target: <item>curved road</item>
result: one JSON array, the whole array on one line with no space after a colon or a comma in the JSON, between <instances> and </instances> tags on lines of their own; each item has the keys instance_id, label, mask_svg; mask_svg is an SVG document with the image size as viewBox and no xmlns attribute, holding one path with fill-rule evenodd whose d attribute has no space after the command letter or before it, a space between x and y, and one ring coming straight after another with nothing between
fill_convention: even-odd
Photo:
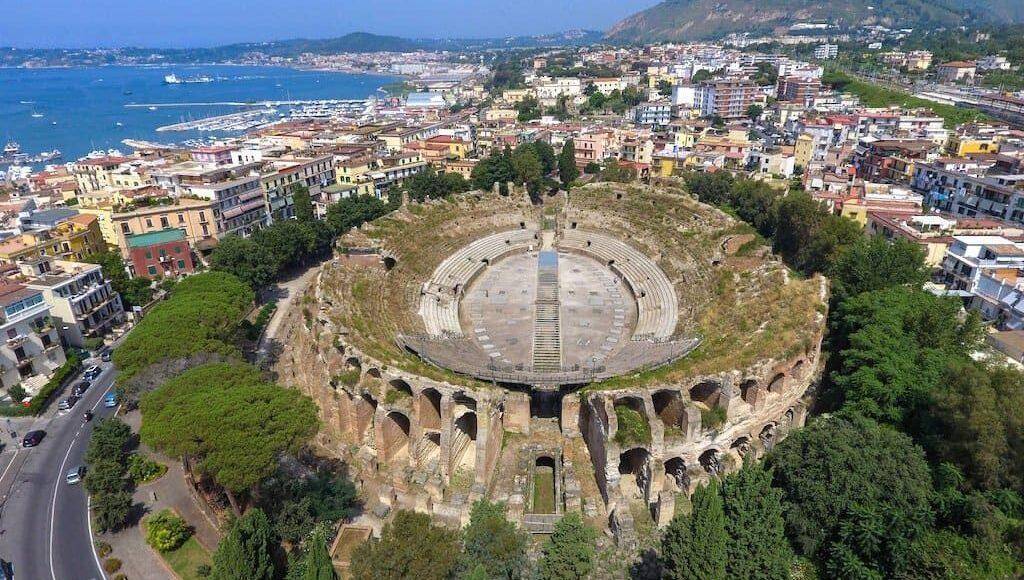
<instances>
[{"instance_id":1,"label":"curved road","mask_svg":"<svg viewBox=\"0 0 1024 580\"><path fill-rule=\"evenodd\" d=\"M66 387L43 416L32 420L18 420L18 425L7 424L5 429L0 429L5 446L0 460L0 557L13 563L15 580L97 580L106 578L93 551L87 508L87 495L82 484L68 485L64 479L67 471L84 463L83 458L93 426L98 419L112 415L114 410L103 408L102 399L111 389L116 372L110 364L91 361L104 371L70 412L62 416L56 413L56 401L70 394L71 386ZM30 429L44 429L47 435L36 448L21 449L21 437ZM96 416L92 423L83 424L82 413L91 408ZM6 432L11 426L19 433L16 441Z\"/></svg>"}]
</instances>

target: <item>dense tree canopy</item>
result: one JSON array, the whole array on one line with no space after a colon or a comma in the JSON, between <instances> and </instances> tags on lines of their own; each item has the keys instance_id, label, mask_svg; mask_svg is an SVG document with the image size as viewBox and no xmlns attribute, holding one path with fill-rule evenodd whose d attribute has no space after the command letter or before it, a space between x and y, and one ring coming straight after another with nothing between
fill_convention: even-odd
<instances>
[{"instance_id":1,"label":"dense tree canopy","mask_svg":"<svg viewBox=\"0 0 1024 580\"><path fill-rule=\"evenodd\" d=\"M563 516L555 525L554 532L544 544L538 567L538 576L543 580L584 580L594 570L595 542L597 535L594 529L585 523L578 512L572 511Z\"/></svg>"},{"instance_id":2,"label":"dense tree canopy","mask_svg":"<svg viewBox=\"0 0 1024 580\"><path fill-rule=\"evenodd\" d=\"M663 577L669 580L722 580L726 578L727 535L721 496L718 481L712 480L706 485L697 488L692 497L692 512L688 515L675 515L662 538L661 558L664 571Z\"/></svg>"},{"instance_id":3,"label":"dense tree canopy","mask_svg":"<svg viewBox=\"0 0 1024 580\"><path fill-rule=\"evenodd\" d=\"M845 413L822 420L795 432L778 444L769 459L774 475L774 484L782 490L787 533L799 552L820 561L831 577L893 577L907 572L911 563L913 543L929 529L933 522L931 476L922 451L904 434L854 413Z\"/></svg>"},{"instance_id":4,"label":"dense tree canopy","mask_svg":"<svg viewBox=\"0 0 1024 580\"><path fill-rule=\"evenodd\" d=\"M213 568L211 576L214 580L274 580L275 570L272 554L276 543L267 515L258 508L250 511L233 521L227 533L220 542L213 556Z\"/></svg>"},{"instance_id":5,"label":"dense tree canopy","mask_svg":"<svg viewBox=\"0 0 1024 580\"><path fill-rule=\"evenodd\" d=\"M731 578L758 579L767 580L788 578L793 554L786 537L781 500L782 492L771 486L771 474L760 465L748 462L739 471L725 477L722 484L722 500L727 538L726 547L726 577Z\"/></svg>"},{"instance_id":6,"label":"dense tree canopy","mask_svg":"<svg viewBox=\"0 0 1024 580\"><path fill-rule=\"evenodd\" d=\"M403 580L411 578L426 580L444 580L450 577L455 569L459 553L458 533L430 523L429 515L400 510L389 523L385 524L379 539L371 538L355 549L352 555L351 576L354 580Z\"/></svg>"},{"instance_id":7,"label":"dense tree canopy","mask_svg":"<svg viewBox=\"0 0 1024 580\"><path fill-rule=\"evenodd\" d=\"M528 535L507 519L505 514L506 508L505 503L493 503L486 500L478 500L472 508L469 522L463 531L463 552L459 562L459 568L465 575L479 568L485 571L488 578L513 579L526 577L528 569L527 549L529 542Z\"/></svg>"},{"instance_id":8,"label":"dense tree canopy","mask_svg":"<svg viewBox=\"0 0 1024 580\"><path fill-rule=\"evenodd\" d=\"M315 403L296 391L264 381L257 369L243 364L214 363L196 367L167 382L161 387L143 397L141 405L143 417L140 433L144 442L172 456L195 459L197 468L232 493L244 492L273 473L282 454L296 452L316 431L318 424Z\"/></svg>"},{"instance_id":9,"label":"dense tree canopy","mask_svg":"<svg viewBox=\"0 0 1024 580\"><path fill-rule=\"evenodd\" d=\"M238 351L232 341L240 319L253 303L254 295L249 286L231 274L224 272L208 272L191 276L176 285L171 298L155 306L132 331L114 353L113 360L121 373L120 378L125 381L149 365L168 359L183 358L201 352L237 355Z\"/></svg>"},{"instance_id":10,"label":"dense tree canopy","mask_svg":"<svg viewBox=\"0 0 1024 580\"><path fill-rule=\"evenodd\" d=\"M918 288L928 279L929 272L924 263L924 251L921 246L900 238L891 242L882 236L865 236L844 248L827 270L832 282L833 297L839 302L862 293L900 285Z\"/></svg>"},{"instance_id":11,"label":"dense tree canopy","mask_svg":"<svg viewBox=\"0 0 1024 580\"><path fill-rule=\"evenodd\" d=\"M568 191L572 183L578 178L580 173L575 158L575 145L573 139L568 139L563 145L558 158L558 166L559 178L562 184L563 189Z\"/></svg>"},{"instance_id":12,"label":"dense tree canopy","mask_svg":"<svg viewBox=\"0 0 1024 580\"><path fill-rule=\"evenodd\" d=\"M411 201L422 202L428 199L442 199L456 193L461 193L470 190L470 184L458 173L450 172L438 174L431 166L424 171L420 172L407 181L405 188Z\"/></svg>"}]
</instances>

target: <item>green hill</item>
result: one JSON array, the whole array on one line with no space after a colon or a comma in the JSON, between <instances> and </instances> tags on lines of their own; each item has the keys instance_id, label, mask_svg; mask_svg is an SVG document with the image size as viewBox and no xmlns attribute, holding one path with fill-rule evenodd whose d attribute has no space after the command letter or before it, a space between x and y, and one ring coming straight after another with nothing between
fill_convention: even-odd
<instances>
[{"instance_id":1,"label":"green hill","mask_svg":"<svg viewBox=\"0 0 1024 580\"><path fill-rule=\"evenodd\" d=\"M1021 0L848 0L841 2L817 0L666 0L657 5L628 17L611 28L606 35L608 39L621 42L682 41L711 39L735 32L750 32L756 34L769 34L800 22L826 22L845 28L867 25L881 25L893 28L958 26L983 17L999 17L1024 11ZM1005 4L1005 8L996 13L984 7Z\"/></svg>"}]
</instances>

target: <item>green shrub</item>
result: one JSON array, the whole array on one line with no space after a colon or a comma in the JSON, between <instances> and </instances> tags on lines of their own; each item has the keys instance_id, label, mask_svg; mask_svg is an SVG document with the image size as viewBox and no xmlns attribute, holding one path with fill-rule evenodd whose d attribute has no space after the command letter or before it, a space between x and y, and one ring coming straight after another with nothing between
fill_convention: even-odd
<instances>
[{"instance_id":1,"label":"green shrub","mask_svg":"<svg viewBox=\"0 0 1024 580\"><path fill-rule=\"evenodd\" d=\"M642 414L631 408L625 405L616 405L615 410L618 426L618 428L614 438L616 442L622 445L641 444L649 444L651 441L651 435L650 426Z\"/></svg>"},{"instance_id":2,"label":"green shrub","mask_svg":"<svg viewBox=\"0 0 1024 580\"><path fill-rule=\"evenodd\" d=\"M336 381L348 387L354 387L358 382L361 374L359 369L354 368L343 372L335 377Z\"/></svg>"},{"instance_id":3,"label":"green shrub","mask_svg":"<svg viewBox=\"0 0 1024 580\"><path fill-rule=\"evenodd\" d=\"M127 468L129 477L135 485L152 482L164 475L167 470L167 466L138 453L128 455Z\"/></svg>"},{"instance_id":4,"label":"green shrub","mask_svg":"<svg viewBox=\"0 0 1024 580\"><path fill-rule=\"evenodd\" d=\"M209 577L212 573L212 569L210 565L206 564L201 564L196 567L196 576L203 578Z\"/></svg>"},{"instance_id":5,"label":"green shrub","mask_svg":"<svg viewBox=\"0 0 1024 580\"><path fill-rule=\"evenodd\" d=\"M723 424L727 417L726 410L721 407L715 406L707 410L701 410L702 428L715 428Z\"/></svg>"},{"instance_id":6,"label":"green shrub","mask_svg":"<svg viewBox=\"0 0 1024 580\"><path fill-rule=\"evenodd\" d=\"M111 580L127 580L127 576L123 573L119 573L112 577Z\"/></svg>"},{"instance_id":7,"label":"green shrub","mask_svg":"<svg viewBox=\"0 0 1024 580\"><path fill-rule=\"evenodd\" d=\"M105 572L109 574L112 574L118 571L122 566L122 561L116 558L109 558L103 562L102 566Z\"/></svg>"},{"instance_id":8,"label":"green shrub","mask_svg":"<svg viewBox=\"0 0 1024 580\"><path fill-rule=\"evenodd\" d=\"M160 552L167 552L177 549L192 535L192 531L185 520L169 509L165 509L146 519L145 523L146 535L146 540L149 545Z\"/></svg>"},{"instance_id":9,"label":"green shrub","mask_svg":"<svg viewBox=\"0 0 1024 580\"><path fill-rule=\"evenodd\" d=\"M385 403L391 405L398 402L400 400L411 397L408 393L402 390L394 388L392 388L387 391L384 400Z\"/></svg>"},{"instance_id":10,"label":"green shrub","mask_svg":"<svg viewBox=\"0 0 1024 580\"><path fill-rule=\"evenodd\" d=\"M111 544L101 541L97 541L95 545L97 555L102 558L103 558L110 554L112 550Z\"/></svg>"}]
</instances>

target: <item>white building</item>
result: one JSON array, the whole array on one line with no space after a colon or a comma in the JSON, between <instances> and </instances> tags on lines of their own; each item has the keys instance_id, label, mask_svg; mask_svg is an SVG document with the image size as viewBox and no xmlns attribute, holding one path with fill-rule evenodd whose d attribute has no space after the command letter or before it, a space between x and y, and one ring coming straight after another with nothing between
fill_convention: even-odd
<instances>
[{"instance_id":1,"label":"white building","mask_svg":"<svg viewBox=\"0 0 1024 580\"><path fill-rule=\"evenodd\" d=\"M838 54L838 44L827 44L822 44L816 47L814 53L814 58L821 60L827 60L836 58Z\"/></svg>"},{"instance_id":2,"label":"white building","mask_svg":"<svg viewBox=\"0 0 1024 580\"><path fill-rule=\"evenodd\" d=\"M988 55L976 61L976 67L980 70L1010 70L1011 64L1006 57L998 55Z\"/></svg>"},{"instance_id":3,"label":"white building","mask_svg":"<svg viewBox=\"0 0 1024 580\"><path fill-rule=\"evenodd\" d=\"M1011 271L1020 272L1024 267L1024 248L1021 244L1013 242L1002 236L954 236L952 243L947 251L941 267L944 280L949 290L960 293L965 296L976 295L982 276L997 277L1005 277L1005 273Z\"/></svg>"},{"instance_id":4,"label":"white building","mask_svg":"<svg viewBox=\"0 0 1024 580\"><path fill-rule=\"evenodd\" d=\"M19 384L30 394L34 394L42 388L54 371L65 363L66 358L53 322L50 317L51 306L46 302L41 291L29 288L24 285L5 281L0 283L0 306L3 310L0 320L0 337L4 342L0 344L0 382L5 390Z\"/></svg>"},{"instance_id":5,"label":"white building","mask_svg":"<svg viewBox=\"0 0 1024 580\"><path fill-rule=\"evenodd\" d=\"M119 294L112 289L110 281L104 278L99 265L50 259L46 256L37 259L20 262L22 275L27 277L24 283L29 288L41 291L45 300L51 309L50 314L65 345L83 348L86 340L104 337L125 321L124 310Z\"/></svg>"}]
</instances>

